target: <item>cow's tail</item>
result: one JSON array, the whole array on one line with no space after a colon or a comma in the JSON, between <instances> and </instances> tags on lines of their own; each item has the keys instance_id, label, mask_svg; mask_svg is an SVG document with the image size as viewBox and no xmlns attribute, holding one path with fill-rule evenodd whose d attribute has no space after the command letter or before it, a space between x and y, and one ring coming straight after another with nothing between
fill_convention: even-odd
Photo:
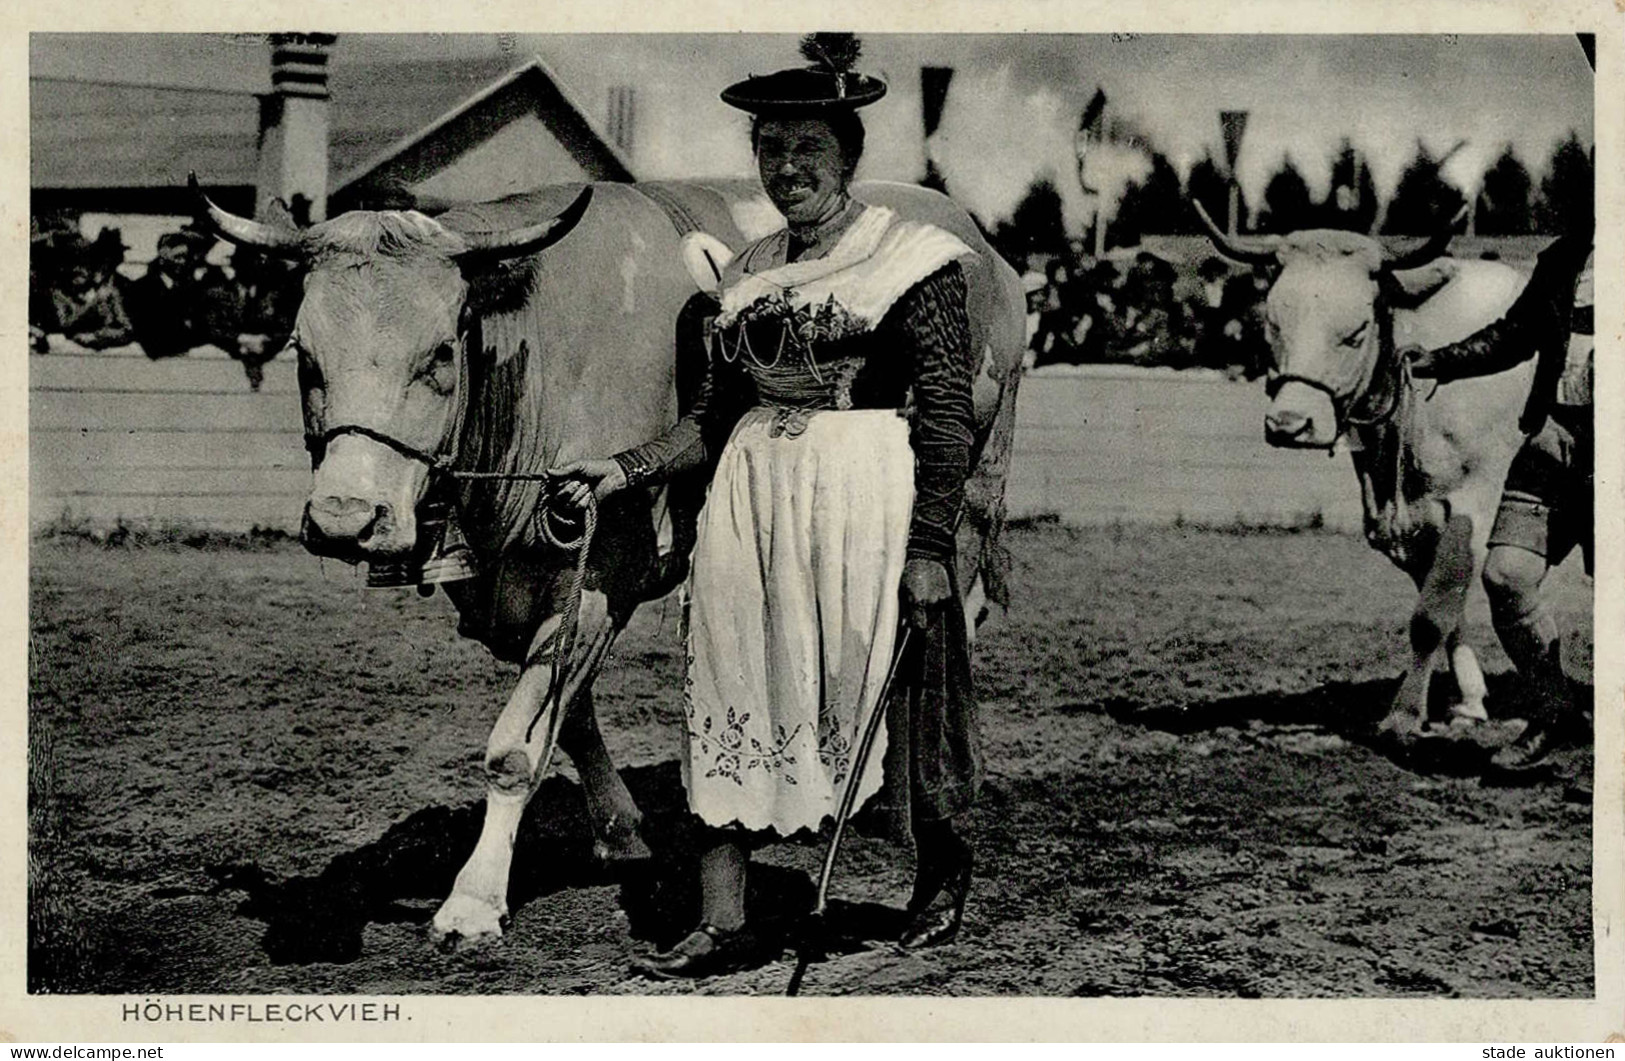
<instances>
[{"instance_id":1,"label":"cow's tail","mask_svg":"<svg viewBox=\"0 0 1625 1061\"><path fill-rule=\"evenodd\" d=\"M1006 516L1005 490L1013 446L1016 400L1021 372L1018 368L1009 373L1002 387L999 407L966 485L965 517L960 536L960 585L970 588L978 582L987 600L1007 610L1010 602L1009 585L1012 560L1003 539Z\"/></svg>"}]
</instances>

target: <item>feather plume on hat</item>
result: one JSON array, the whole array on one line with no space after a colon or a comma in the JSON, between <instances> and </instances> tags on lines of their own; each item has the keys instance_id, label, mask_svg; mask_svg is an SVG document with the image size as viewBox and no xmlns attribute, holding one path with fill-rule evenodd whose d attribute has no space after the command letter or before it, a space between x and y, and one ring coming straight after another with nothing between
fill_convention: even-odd
<instances>
[{"instance_id":1,"label":"feather plume on hat","mask_svg":"<svg viewBox=\"0 0 1625 1061\"><path fill-rule=\"evenodd\" d=\"M862 44L854 33L811 33L800 41L800 53L814 64L815 69L834 75L839 97L845 98L847 74L851 72L862 53Z\"/></svg>"},{"instance_id":2,"label":"feather plume on hat","mask_svg":"<svg viewBox=\"0 0 1625 1061\"><path fill-rule=\"evenodd\" d=\"M855 34L826 32L809 34L800 41L800 52L809 61L831 73L851 72L862 55L862 42Z\"/></svg>"}]
</instances>

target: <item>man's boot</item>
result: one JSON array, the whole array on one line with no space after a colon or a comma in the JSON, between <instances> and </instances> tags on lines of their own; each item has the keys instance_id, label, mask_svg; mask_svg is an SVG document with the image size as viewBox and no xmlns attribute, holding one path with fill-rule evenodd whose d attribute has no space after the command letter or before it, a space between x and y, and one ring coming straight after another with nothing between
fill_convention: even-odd
<instances>
[{"instance_id":1,"label":"man's boot","mask_svg":"<svg viewBox=\"0 0 1625 1061\"><path fill-rule=\"evenodd\" d=\"M1561 668L1560 642L1553 641L1535 666L1531 667L1526 676L1531 703L1527 726L1518 738L1498 751L1490 761L1496 769L1509 772L1525 771L1541 765L1553 751L1576 743L1583 724L1576 710L1569 681Z\"/></svg>"}]
</instances>

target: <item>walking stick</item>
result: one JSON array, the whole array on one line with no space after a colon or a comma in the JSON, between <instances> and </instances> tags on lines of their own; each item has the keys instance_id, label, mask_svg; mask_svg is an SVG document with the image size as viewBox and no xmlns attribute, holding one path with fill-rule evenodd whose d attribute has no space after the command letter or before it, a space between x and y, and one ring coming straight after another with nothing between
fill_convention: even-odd
<instances>
[{"instance_id":1,"label":"walking stick","mask_svg":"<svg viewBox=\"0 0 1625 1061\"><path fill-rule=\"evenodd\" d=\"M816 937L821 947L830 880L845 826L850 817L891 691L910 642L913 625L905 623L898 637L889 669L872 713L863 731L836 814L817 889L815 906L797 942L797 964L786 990L786 997L797 997L809 965L813 959L813 948L809 941Z\"/></svg>"}]
</instances>

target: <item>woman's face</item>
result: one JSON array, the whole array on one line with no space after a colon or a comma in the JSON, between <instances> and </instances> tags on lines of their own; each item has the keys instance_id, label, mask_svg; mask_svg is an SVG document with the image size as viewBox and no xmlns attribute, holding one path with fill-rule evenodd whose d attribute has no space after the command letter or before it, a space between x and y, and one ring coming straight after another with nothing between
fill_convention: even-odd
<instances>
[{"instance_id":1,"label":"woman's face","mask_svg":"<svg viewBox=\"0 0 1625 1061\"><path fill-rule=\"evenodd\" d=\"M757 154L760 178L767 195L791 224L805 224L820 220L832 213L846 186L845 165L838 142L828 124L820 118L804 119L764 119L759 128Z\"/></svg>"}]
</instances>

